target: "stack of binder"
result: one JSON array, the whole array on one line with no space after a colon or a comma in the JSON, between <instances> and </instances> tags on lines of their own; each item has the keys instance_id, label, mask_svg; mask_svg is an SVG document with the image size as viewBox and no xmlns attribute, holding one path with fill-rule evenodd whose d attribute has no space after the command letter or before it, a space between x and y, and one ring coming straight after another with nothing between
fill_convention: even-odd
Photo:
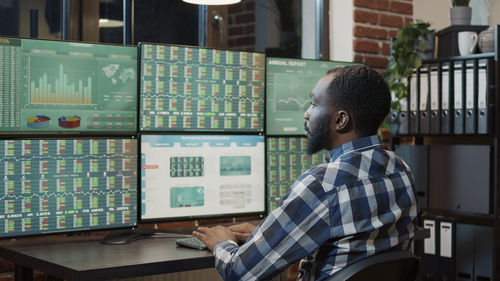
<instances>
[{"instance_id":1,"label":"stack of binder","mask_svg":"<svg viewBox=\"0 0 500 281\"><path fill-rule=\"evenodd\" d=\"M398 115L398 135L440 135L444 134L461 135L492 134L492 128L494 101L494 66L492 58L479 58L477 59L446 61L433 61L416 70L408 80L409 89L407 99L401 101L401 110Z\"/></svg>"},{"instance_id":2,"label":"stack of binder","mask_svg":"<svg viewBox=\"0 0 500 281\"><path fill-rule=\"evenodd\" d=\"M430 237L424 240L423 253L421 257L422 271L422 280L426 281L449 280L453 280L456 273L456 225L454 220L450 219L427 216L429 217L423 216L422 219L423 223L423 227L430 230Z\"/></svg>"},{"instance_id":3,"label":"stack of binder","mask_svg":"<svg viewBox=\"0 0 500 281\"><path fill-rule=\"evenodd\" d=\"M489 227L467 224L458 223L453 219L429 216L422 216L423 227L430 230L430 237L425 239L421 251L421 261L422 269L421 280L428 281L448 280L467 281L493 281L493 229Z\"/></svg>"}]
</instances>

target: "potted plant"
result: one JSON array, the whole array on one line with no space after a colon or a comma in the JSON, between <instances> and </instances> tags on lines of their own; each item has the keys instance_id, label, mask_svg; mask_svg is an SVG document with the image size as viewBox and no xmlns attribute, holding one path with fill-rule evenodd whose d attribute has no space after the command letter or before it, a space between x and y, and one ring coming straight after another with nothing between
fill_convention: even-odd
<instances>
[{"instance_id":1,"label":"potted plant","mask_svg":"<svg viewBox=\"0 0 500 281\"><path fill-rule=\"evenodd\" d=\"M392 133L396 133L395 128L397 128L398 118L402 102L406 102L406 98L408 90L408 79L416 68L421 67L423 58L432 58L434 43L435 31L430 28L430 24L420 20L416 20L416 22L410 22L405 27L398 29L397 37L392 40L391 47L391 51L388 65L384 77L389 86L392 96L390 119L389 117L384 124L384 128L390 128Z\"/></svg>"},{"instance_id":2,"label":"potted plant","mask_svg":"<svg viewBox=\"0 0 500 281\"><path fill-rule=\"evenodd\" d=\"M452 0L451 2L452 6L450 9L450 17L451 25L470 25L471 23L472 8L469 5L470 0Z\"/></svg>"}]
</instances>

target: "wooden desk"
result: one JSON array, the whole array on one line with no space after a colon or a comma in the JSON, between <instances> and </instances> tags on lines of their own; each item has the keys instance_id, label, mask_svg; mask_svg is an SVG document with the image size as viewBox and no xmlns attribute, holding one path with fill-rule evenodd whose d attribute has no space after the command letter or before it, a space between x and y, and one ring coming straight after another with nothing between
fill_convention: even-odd
<instances>
[{"instance_id":1,"label":"wooden desk","mask_svg":"<svg viewBox=\"0 0 500 281\"><path fill-rule=\"evenodd\" d=\"M98 280L135 277L156 274L169 273L214 267L214 259L210 251L202 251L179 247L175 243L176 238L154 238L138 240L126 245L102 245L96 238L82 237L47 238L41 237L37 238L23 239L15 241L0 241L0 257L14 262L16 266L15 280L33 280L33 269L44 272L54 277L69 280Z\"/></svg>"},{"instance_id":2,"label":"wooden desk","mask_svg":"<svg viewBox=\"0 0 500 281\"><path fill-rule=\"evenodd\" d=\"M139 240L123 245L103 245L98 242L103 237L37 237L12 241L0 241L0 257L15 262L15 280L33 281L33 269L44 272L52 276L51 280L64 279L70 281L115 279L187 271L214 267L214 258L210 252L190 249L176 246L175 242L176 238L152 238ZM429 230L421 228L416 233L415 240L422 240L430 236ZM284 272L275 280L287 280L286 272Z\"/></svg>"}]
</instances>

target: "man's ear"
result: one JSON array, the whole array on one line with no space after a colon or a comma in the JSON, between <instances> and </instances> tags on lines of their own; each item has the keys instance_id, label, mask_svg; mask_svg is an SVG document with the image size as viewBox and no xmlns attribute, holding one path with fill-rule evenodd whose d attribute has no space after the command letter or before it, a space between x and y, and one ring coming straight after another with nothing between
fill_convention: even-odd
<instances>
[{"instance_id":1,"label":"man's ear","mask_svg":"<svg viewBox=\"0 0 500 281\"><path fill-rule=\"evenodd\" d=\"M350 130L352 124L350 116L348 112L344 110L339 110L336 112L335 119L335 130L340 133L344 133Z\"/></svg>"}]
</instances>

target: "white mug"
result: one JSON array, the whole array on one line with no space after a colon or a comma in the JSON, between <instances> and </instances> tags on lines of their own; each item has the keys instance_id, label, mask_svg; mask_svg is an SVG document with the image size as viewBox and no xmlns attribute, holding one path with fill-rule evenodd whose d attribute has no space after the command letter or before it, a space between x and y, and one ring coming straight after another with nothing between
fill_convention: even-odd
<instances>
[{"instance_id":1,"label":"white mug","mask_svg":"<svg viewBox=\"0 0 500 281\"><path fill-rule=\"evenodd\" d=\"M474 53L478 43L478 36L476 32L470 31L463 31L458 33L458 42L459 52L461 56L466 56Z\"/></svg>"}]
</instances>

